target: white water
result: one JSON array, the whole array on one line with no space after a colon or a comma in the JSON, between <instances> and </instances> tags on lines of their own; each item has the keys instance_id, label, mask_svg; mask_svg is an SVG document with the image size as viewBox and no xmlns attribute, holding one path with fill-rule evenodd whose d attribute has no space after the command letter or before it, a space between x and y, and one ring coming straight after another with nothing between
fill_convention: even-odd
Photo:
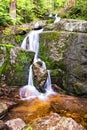
<instances>
[{"instance_id":1,"label":"white water","mask_svg":"<svg viewBox=\"0 0 87 130\"><path fill-rule=\"evenodd\" d=\"M46 100L47 99L49 95L55 94L56 93L52 90L51 83L50 71L48 69L48 75L47 80L44 87L45 87L46 93L43 93L45 94L39 92L35 87L33 83L33 77L32 68L32 64L29 69L29 72L28 85L27 85L20 89L20 95L21 99L25 100L28 99L28 100L34 98L38 98L42 100ZM42 29L38 30L34 30L29 33L25 38L22 43L21 48L25 50L26 48L26 41L28 37L28 41L29 45L27 49L30 51L36 52L35 53L33 64L34 63L38 61L41 61L42 63L42 68L45 69L46 69L46 67L45 63L38 58L39 46L39 34L44 30Z\"/></svg>"},{"instance_id":2,"label":"white water","mask_svg":"<svg viewBox=\"0 0 87 130\"><path fill-rule=\"evenodd\" d=\"M58 16L57 15L56 13L54 23L56 23L60 21L62 19Z\"/></svg>"}]
</instances>

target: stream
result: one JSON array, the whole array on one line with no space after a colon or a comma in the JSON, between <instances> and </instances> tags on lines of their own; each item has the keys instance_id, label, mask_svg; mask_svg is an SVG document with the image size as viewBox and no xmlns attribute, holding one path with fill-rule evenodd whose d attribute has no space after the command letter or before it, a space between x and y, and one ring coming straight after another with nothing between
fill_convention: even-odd
<instances>
[{"instance_id":1,"label":"stream","mask_svg":"<svg viewBox=\"0 0 87 130\"><path fill-rule=\"evenodd\" d=\"M2 120L5 122L9 120L17 118L21 118L26 124L32 124L39 119L44 118L42 117L48 116L53 113L55 113L59 114L62 118L63 116L74 119L75 121L83 126L87 129L87 98L76 97L74 96L66 95L62 93L58 93L53 90L52 86L54 86L51 83L50 70L47 70L46 65L41 59L40 60L38 55L39 49L39 34L44 30L42 29L39 30L34 30L29 33L28 34L23 41L21 47L24 50L32 51L36 53L35 54L33 62L30 66L29 71L28 69L29 73L28 81L26 85L20 88L17 87L17 91L13 92L14 93L12 96L12 92L10 93L7 92L7 89L5 94L7 94L6 97L4 97L0 99L0 102L4 102L8 104L9 104L9 108L5 116L3 116ZM38 88L33 79L34 77L33 65L39 62L41 64L40 68L42 72L47 71L47 77L45 77L45 80L42 85L41 88ZM3 89L4 91L2 92L5 92L5 90ZM4 98L4 100L2 99ZM11 104L13 105L10 105Z\"/></svg>"}]
</instances>

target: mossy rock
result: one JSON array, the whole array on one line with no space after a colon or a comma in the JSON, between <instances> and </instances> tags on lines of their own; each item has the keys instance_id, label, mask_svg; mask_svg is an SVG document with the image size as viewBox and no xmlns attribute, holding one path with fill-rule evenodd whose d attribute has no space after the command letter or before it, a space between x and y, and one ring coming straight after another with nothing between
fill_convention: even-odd
<instances>
[{"instance_id":1,"label":"mossy rock","mask_svg":"<svg viewBox=\"0 0 87 130\"><path fill-rule=\"evenodd\" d=\"M28 80L29 70L28 72L29 68L29 67L34 57L34 53L32 52L26 51L25 49L25 51L19 48L15 47L11 45L3 44L5 45L0 44L0 83L5 83L9 85L9 86L13 86L11 85L15 86L19 85L19 86L27 84Z\"/></svg>"},{"instance_id":2,"label":"mossy rock","mask_svg":"<svg viewBox=\"0 0 87 130\"><path fill-rule=\"evenodd\" d=\"M85 33L66 32L62 31L47 31L40 34L40 50L39 55L42 60L46 62L47 68L51 70L52 83L54 83L54 81L57 81L57 84L62 86L67 92L69 94L82 95L87 94L87 34Z\"/></svg>"}]
</instances>

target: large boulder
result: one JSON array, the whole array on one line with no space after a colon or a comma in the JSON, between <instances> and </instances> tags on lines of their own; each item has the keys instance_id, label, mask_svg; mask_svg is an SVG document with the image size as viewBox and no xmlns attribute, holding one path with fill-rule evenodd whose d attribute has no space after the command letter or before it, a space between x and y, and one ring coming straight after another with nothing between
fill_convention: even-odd
<instances>
[{"instance_id":1,"label":"large boulder","mask_svg":"<svg viewBox=\"0 0 87 130\"><path fill-rule=\"evenodd\" d=\"M39 62L34 63L32 67L33 69L33 76L34 84L37 90L44 93L45 92L45 88L44 88L48 75L48 74L47 70L42 67L42 62L39 61Z\"/></svg>"},{"instance_id":2,"label":"large boulder","mask_svg":"<svg viewBox=\"0 0 87 130\"><path fill-rule=\"evenodd\" d=\"M28 77L29 73L28 70L31 63L34 57L34 53L32 52L26 51L25 49L25 51L19 48L15 47L11 45L3 44L5 45L1 44L0 45L0 83L5 83L9 85L9 86L13 86L11 85L15 86L20 85L18 86L25 85L26 85L28 81Z\"/></svg>"},{"instance_id":3,"label":"large boulder","mask_svg":"<svg viewBox=\"0 0 87 130\"><path fill-rule=\"evenodd\" d=\"M87 34L85 33L67 32L49 31L47 31L40 34L40 50L39 54L41 59L44 60L47 66L47 68L51 70L52 83L56 83L67 91L67 93L72 94L70 93L81 95L87 94Z\"/></svg>"},{"instance_id":4,"label":"large boulder","mask_svg":"<svg viewBox=\"0 0 87 130\"><path fill-rule=\"evenodd\" d=\"M62 117L56 113L54 113L49 116L43 117L40 119L39 119L33 123L33 125L28 127L27 129L22 129L25 130L30 129L30 128L34 130L40 130L38 129L45 130L86 130L83 126L75 122L72 118Z\"/></svg>"},{"instance_id":5,"label":"large boulder","mask_svg":"<svg viewBox=\"0 0 87 130\"><path fill-rule=\"evenodd\" d=\"M82 32L87 33L87 21L82 20L70 19L61 19L60 21L55 24L50 24L45 27L45 30L49 31L47 30L54 31L52 30L58 31L63 30L64 31L77 32Z\"/></svg>"},{"instance_id":6,"label":"large boulder","mask_svg":"<svg viewBox=\"0 0 87 130\"><path fill-rule=\"evenodd\" d=\"M12 130L20 130L26 125L24 121L20 118L16 118L16 119L9 120L5 123L9 128L9 130L11 129Z\"/></svg>"}]
</instances>

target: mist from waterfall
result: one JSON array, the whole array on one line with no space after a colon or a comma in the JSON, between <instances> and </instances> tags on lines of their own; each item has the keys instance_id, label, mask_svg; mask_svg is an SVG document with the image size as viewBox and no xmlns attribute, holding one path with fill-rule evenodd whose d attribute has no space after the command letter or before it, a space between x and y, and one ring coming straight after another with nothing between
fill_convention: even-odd
<instances>
[{"instance_id":1,"label":"mist from waterfall","mask_svg":"<svg viewBox=\"0 0 87 130\"><path fill-rule=\"evenodd\" d=\"M48 75L47 80L44 87L45 87L46 93L40 93L35 87L33 83L33 78L32 65L30 65L29 72L28 85L27 85L20 89L20 96L22 100L24 100L29 99L27 100L34 98L38 98L42 100L46 100L47 99L49 95L54 94L55 94L55 93L52 88L51 85L51 83L50 70L46 70L48 71ZM22 43L21 48L25 50L27 49L27 50L35 52L35 54L33 62L34 63L39 61L42 62L42 68L45 69L46 69L46 64L38 58L39 46L39 35L42 31L43 33L43 29L39 29L41 30L34 30L29 33L25 38ZM27 43L28 41L28 45L27 47Z\"/></svg>"}]
</instances>

